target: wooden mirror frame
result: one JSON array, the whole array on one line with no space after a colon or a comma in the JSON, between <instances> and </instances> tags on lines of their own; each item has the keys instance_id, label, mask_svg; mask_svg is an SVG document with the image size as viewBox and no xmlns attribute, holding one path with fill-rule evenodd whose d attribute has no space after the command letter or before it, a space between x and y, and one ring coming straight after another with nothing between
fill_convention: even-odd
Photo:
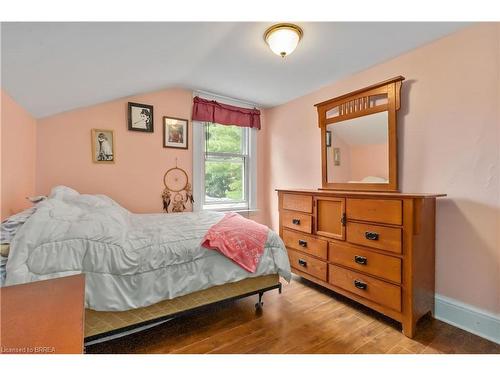
<instances>
[{"instance_id":1,"label":"wooden mirror frame","mask_svg":"<svg viewBox=\"0 0 500 375\"><path fill-rule=\"evenodd\" d=\"M401 76L397 76L388 80L345 94L314 105L318 112L318 124L321 129L322 180L322 189L327 190L383 191L390 192L398 192L398 156L397 133L397 112L400 108L400 94L402 82L405 78ZM389 163L389 183L329 183L327 173L327 159L326 134L327 126L330 124L368 115L384 111L388 111L388 131ZM370 97L380 97L385 96L388 100L382 104L378 104ZM333 117L327 118L327 112L338 107L338 115Z\"/></svg>"}]
</instances>

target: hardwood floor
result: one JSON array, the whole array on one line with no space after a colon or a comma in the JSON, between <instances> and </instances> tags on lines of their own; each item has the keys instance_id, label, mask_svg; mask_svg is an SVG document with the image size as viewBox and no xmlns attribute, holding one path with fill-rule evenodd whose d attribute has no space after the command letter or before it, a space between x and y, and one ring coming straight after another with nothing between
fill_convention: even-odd
<instances>
[{"instance_id":1,"label":"hardwood floor","mask_svg":"<svg viewBox=\"0 0 500 375\"><path fill-rule=\"evenodd\" d=\"M298 277L294 277L290 285L284 282L282 296L276 290L264 294L264 308L262 313L256 313L254 307L256 296L206 309L204 313L180 318L142 332L88 347L86 353L360 353L495 353L500 354L500 345L494 343L429 317L419 323L416 337L412 340L402 334L398 323L332 292Z\"/></svg>"}]
</instances>

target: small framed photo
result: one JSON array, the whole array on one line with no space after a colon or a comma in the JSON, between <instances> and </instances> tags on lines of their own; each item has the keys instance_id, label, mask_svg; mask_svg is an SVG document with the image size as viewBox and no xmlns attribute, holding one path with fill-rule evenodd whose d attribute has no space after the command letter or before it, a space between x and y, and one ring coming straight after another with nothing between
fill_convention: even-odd
<instances>
[{"instance_id":1,"label":"small framed photo","mask_svg":"<svg viewBox=\"0 0 500 375\"><path fill-rule=\"evenodd\" d=\"M153 121L153 106L143 104L128 102L128 130L136 131L149 132L154 132Z\"/></svg>"},{"instance_id":2,"label":"small framed photo","mask_svg":"<svg viewBox=\"0 0 500 375\"><path fill-rule=\"evenodd\" d=\"M114 163L116 155L115 154L115 143L114 134L113 130L95 129L91 129L91 138L92 150L93 162L98 163Z\"/></svg>"},{"instance_id":3,"label":"small framed photo","mask_svg":"<svg viewBox=\"0 0 500 375\"><path fill-rule=\"evenodd\" d=\"M326 147L331 147L331 140L332 132L330 131L326 131Z\"/></svg>"},{"instance_id":4,"label":"small framed photo","mask_svg":"<svg viewBox=\"0 0 500 375\"><path fill-rule=\"evenodd\" d=\"M183 119L171 117L163 117L163 147L168 148L173 148L188 149L188 119Z\"/></svg>"},{"instance_id":5,"label":"small framed photo","mask_svg":"<svg viewBox=\"0 0 500 375\"><path fill-rule=\"evenodd\" d=\"M340 148L333 148L333 152L334 166L340 166L341 160L341 155Z\"/></svg>"}]
</instances>

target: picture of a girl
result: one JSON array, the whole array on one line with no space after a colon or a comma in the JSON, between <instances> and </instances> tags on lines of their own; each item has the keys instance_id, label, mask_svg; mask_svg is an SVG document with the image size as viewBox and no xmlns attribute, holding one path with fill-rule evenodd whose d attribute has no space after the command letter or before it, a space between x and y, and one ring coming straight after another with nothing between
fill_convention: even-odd
<instances>
[{"instance_id":1,"label":"picture of a girl","mask_svg":"<svg viewBox=\"0 0 500 375\"><path fill-rule=\"evenodd\" d=\"M140 110L139 117L137 120L133 122L133 127L143 129L148 129L150 126L151 120L149 110L144 108Z\"/></svg>"},{"instance_id":2,"label":"picture of a girl","mask_svg":"<svg viewBox=\"0 0 500 375\"><path fill-rule=\"evenodd\" d=\"M115 163L115 143L114 134L113 130L99 129L91 129L92 143L92 158L95 163Z\"/></svg>"},{"instance_id":3,"label":"picture of a girl","mask_svg":"<svg viewBox=\"0 0 500 375\"><path fill-rule=\"evenodd\" d=\"M107 138L104 133L99 133L97 140L99 145L98 150L97 160L100 161L108 161L113 160L113 153L111 145L109 143Z\"/></svg>"},{"instance_id":4,"label":"picture of a girl","mask_svg":"<svg viewBox=\"0 0 500 375\"><path fill-rule=\"evenodd\" d=\"M153 107L149 105L128 102L128 107L128 129L130 130L146 132L153 132Z\"/></svg>"}]
</instances>

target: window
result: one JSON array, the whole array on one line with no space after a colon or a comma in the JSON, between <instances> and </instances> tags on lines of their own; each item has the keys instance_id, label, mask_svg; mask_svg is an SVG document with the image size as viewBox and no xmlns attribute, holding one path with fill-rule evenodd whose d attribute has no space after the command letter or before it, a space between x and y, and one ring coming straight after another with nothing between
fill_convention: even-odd
<instances>
[{"instance_id":1,"label":"window","mask_svg":"<svg viewBox=\"0 0 500 375\"><path fill-rule=\"evenodd\" d=\"M224 210L246 210L254 208L255 196L255 134L256 130L244 127L223 125L212 123L202 123L198 122L193 124L194 133L194 182L195 210L205 209Z\"/></svg>"}]
</instances>

